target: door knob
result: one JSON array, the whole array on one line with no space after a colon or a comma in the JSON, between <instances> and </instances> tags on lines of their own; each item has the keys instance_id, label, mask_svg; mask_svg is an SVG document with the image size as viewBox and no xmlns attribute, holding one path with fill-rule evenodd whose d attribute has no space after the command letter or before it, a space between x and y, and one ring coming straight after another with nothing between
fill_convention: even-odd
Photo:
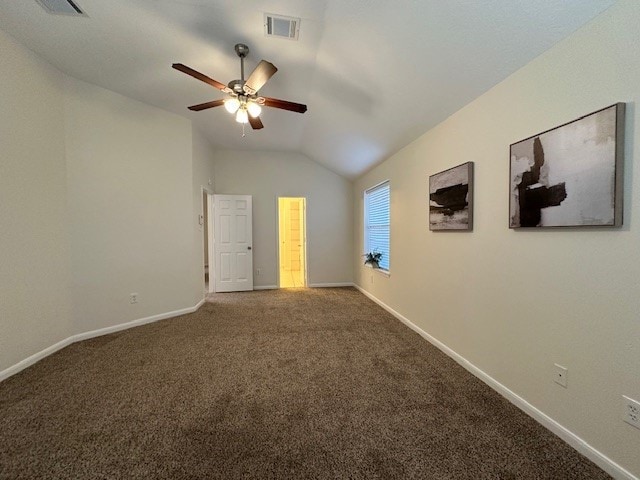
<instances>
[{"instance_id":1,"label":"door knob","mask_svg":"<svg viewBox=\"0 0 640 480\"><path fill-rule=\"evenodd\" d=\"M250 250L253 248L250 246L248 246L247 249Z\"/></svg>"}]
</instances>

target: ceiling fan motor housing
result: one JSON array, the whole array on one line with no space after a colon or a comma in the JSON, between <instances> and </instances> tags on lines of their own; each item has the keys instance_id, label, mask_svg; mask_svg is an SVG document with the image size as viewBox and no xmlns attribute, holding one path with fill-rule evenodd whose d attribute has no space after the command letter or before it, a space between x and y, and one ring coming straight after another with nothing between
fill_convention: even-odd
<instances>
[{"instance_id":1,"label":"ceiling fan motor housing","mask_svg":"<svg viewBox=\"0 0 640 480\"><path fill-rule=\"evenodd\" d=\"M240 43L235 45L235 51L240 58L242 58L246 57L249 53L249 47L245 44Z\"/></svg>"},{"instance_id":2,"label":"ceiling fan motor housing","mask_svg":"<svg viewBox=\"0 0 640 480\"><path fill-rule=\"evenodd\" d=\"M228 87L236 94L243 94L243 87L244 83L241 79L236 79L228 83Z\"/></svg>"}]
</instances>

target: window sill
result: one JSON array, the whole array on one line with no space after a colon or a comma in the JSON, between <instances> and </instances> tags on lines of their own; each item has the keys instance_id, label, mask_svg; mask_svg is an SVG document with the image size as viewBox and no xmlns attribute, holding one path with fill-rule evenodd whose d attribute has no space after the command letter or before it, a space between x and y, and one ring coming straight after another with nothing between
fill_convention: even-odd
<instances>
[{"instance_id":1,"label":"window sill","mask_svg":"<svg viewBox=\"0 0 640 480\"><path fill-rule=\"evenodd\" d=\"M378 272L379 273L384 276L389 277L390 277L390 272L387 270L386 270L379 268L375 268L368 264L365 264L364 267L371 269Z\"/></svg>"}]
</instances>

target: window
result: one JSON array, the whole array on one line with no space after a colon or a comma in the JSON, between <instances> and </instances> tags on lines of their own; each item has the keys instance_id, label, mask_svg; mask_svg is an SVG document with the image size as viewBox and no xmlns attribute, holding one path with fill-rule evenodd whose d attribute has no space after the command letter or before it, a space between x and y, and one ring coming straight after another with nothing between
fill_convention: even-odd
<instances>
[{"instance_id":1,"label":"window","mask_svg":"<svg viewBox=\"0 0 640 480\"><path fill-rule=\"evenodd\" d=\"M389 272L390 260L390 186L388 180L365 191L364 196L364 223L365 227L364 238L364 243L365 253L376 251L382 253L382 257L379 263L380 268Z\"/></svg>"}]
</instances>

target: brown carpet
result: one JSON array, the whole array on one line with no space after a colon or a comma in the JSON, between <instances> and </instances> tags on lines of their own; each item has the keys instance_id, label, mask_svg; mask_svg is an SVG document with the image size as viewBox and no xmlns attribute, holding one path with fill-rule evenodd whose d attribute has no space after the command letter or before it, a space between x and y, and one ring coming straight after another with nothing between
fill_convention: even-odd
<instances>
[{"instance_id":1,"label":"brown carpet","mask_svg":"<svg viewBox=\"0 0 640 480\"><path fill-rule=\"evenodd\" d=\"M238 478L443 479L609 479L605 473L357 291L349 288L284 290L214 295L198 312L72 345L0 384L0 479L234 479Z\"/></svg>"}]
</instances>

